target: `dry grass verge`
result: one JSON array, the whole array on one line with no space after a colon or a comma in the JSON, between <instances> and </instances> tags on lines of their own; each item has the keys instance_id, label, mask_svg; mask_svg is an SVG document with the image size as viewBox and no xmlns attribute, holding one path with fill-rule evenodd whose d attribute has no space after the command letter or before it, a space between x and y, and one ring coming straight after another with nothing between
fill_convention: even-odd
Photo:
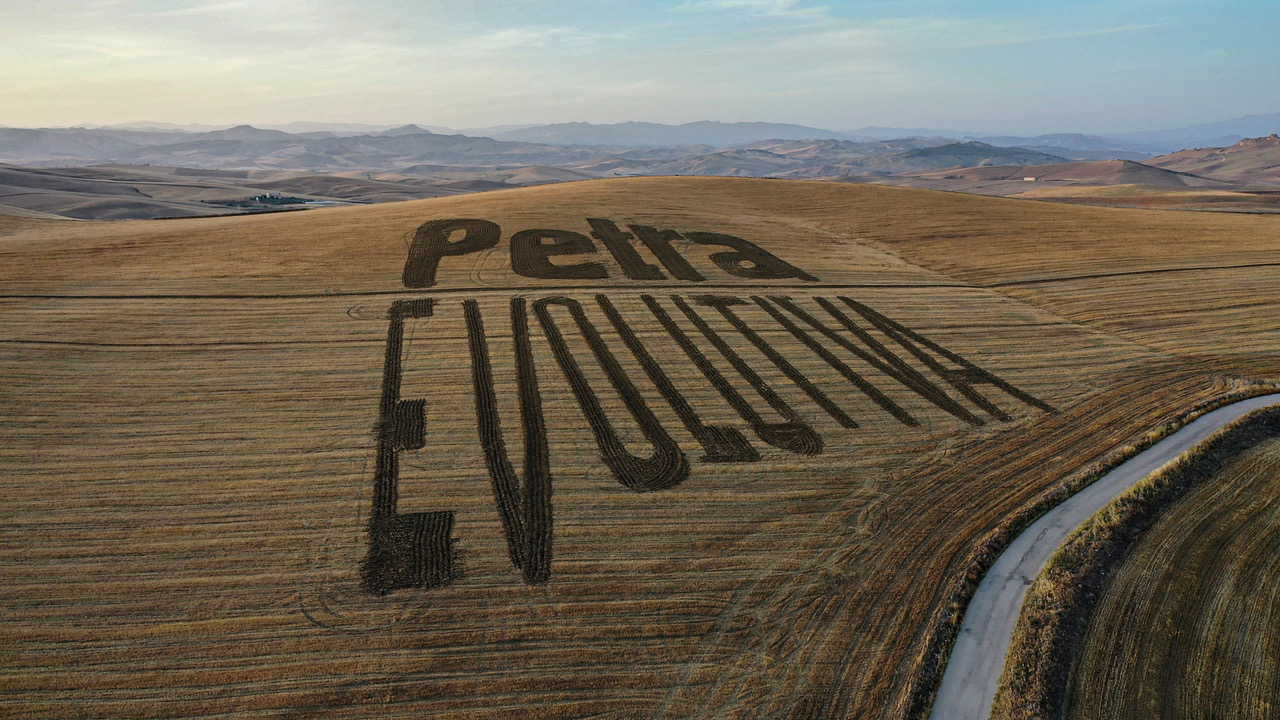
<instances>
[{"instance_id":1,"label":"dry grass verge","mask_svg":"<svg viewBox=\"0 0 1280 720\"><path fill-rule=\"evenodd\" d=\"M1218 408L1255 396L1274 392L1277 388L1269 384L1235 391L1197 405L1181 414L1174 420L1150 431L1138 440L1120 447L1098 460L1084 467L1060 485L1045 493L1039 501L1013 517L989 534L970 558L965 572L949 590L941 618L935 623L929 638L928 649L920 664L912 687L906 720L922 720L929 716L940 683L969 603L986 573L1012 541L1024 530L1050 510L1090 485L1112 470L1197 418ZM1021 633L1023 623L1020 617L1017 633ZM1014 644L1018 642L1019 635L1015 634Z\"/></svg>"},{"instance_id":2,"label":"dry grass verge","mask_svg":"<svg viewBox=\"0 0 1280 720\"><path fill-rule=\"evenodd\" d=\"M1241 453L1270 438L1280 436L1280 410L1270 409L1254 413L1228 427L1207 443L1134 486L1079 529L1055 555L1029 590L1014 635L991 717L1006 720L1065 717L1069 675L1092 612L1107 585L1108 579L1140 536L1158 520L1164 512L1201 482L1211 477Z\"/></svg>"}]
</instances>

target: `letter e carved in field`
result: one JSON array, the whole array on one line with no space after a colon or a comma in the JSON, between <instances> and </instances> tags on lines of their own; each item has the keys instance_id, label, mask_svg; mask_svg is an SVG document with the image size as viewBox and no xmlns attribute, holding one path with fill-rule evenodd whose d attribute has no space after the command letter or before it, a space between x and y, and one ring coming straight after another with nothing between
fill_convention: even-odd
<instances>
[{"instance_id":1,"label":"letter e carved in field","mask_svg":"<svg viewBox=\"0 0 1280 720\"><path fill-rule=\"evenodd\" d=\"M605 279L609 274L602 263L592 262L564 265L553 264L548 257L562 255L592 254L599 251L588 237L572 231L548 229L536 229L517 232L510 241L512 269L517 273L527 277L551 279Z\"/></svg>"},{"instance_id":2,"label":"letter e carved in field","mask_svg":"<svg viewBox=\"0 0 1280 720\"><path fill-rule=\"evenodd\" d=\"M424 400L400 400L404 319L431 317L433 310L432 300L397 301L391 308L378 427L377 453L372 511L368 531L368 553L362 565L362 579L367 590L381 594L399 588L443 586L451 580L453 552L451 535L454 517L453 511L398 513L399 455L401 451L421 448L425 445Z\"/></svg>"}]
</instances>

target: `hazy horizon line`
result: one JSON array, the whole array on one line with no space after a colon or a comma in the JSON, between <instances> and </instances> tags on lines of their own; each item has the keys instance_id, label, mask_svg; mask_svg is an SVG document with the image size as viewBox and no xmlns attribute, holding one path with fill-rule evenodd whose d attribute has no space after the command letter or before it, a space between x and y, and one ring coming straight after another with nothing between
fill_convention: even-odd
<instances>
[{"instance_id":1,"label":"hazy horizon line","mask_svg":"<svg viewBox=\"0 0 1280 720\"><path fill-rule=\"evenodd\" d=\"M906 124L902 125L874 123L850 128L844 128L778 120L726 120L704 119L681 122L646 120L626 120L611 122L596 122L588 120L575 120L548 122L500 122L483 125L453 125L420 121L386 122L305 119L285 121L255 120L235 122L180 122L168 120L145 119L107 123L87 122L47 125L13 125L0 122L0 127L11 129L54 130L89 129L179 129L210 132L238 127L252 127L258 129L273 129L277 127L310 125L376 131L384 131L413 125L428 130L435 128L456 131L503 129L507 131L527 128L578 124L600 127L634 124L676 127L699 124L743 125L754 124L795 126L848 135L868 130L894 130L939 132L960 136L981 135L990 136L1007 135L1031 137L1064 134L1096 135L1100 136L1178 130L1280 115L1279 111L1268 113L1250 113L1225 117L1218 120L1173 126L1146 127L1105 131L1078 129L1024 130L994 129L958 129L950 127L932 127L922 124Z\"/></svg>"}]
</instances>

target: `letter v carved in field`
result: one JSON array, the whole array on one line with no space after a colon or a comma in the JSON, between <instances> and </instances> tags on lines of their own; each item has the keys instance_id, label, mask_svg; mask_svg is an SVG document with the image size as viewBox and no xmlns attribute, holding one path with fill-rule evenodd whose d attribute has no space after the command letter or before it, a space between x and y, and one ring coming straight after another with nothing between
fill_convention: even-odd
<instances>
[{"instance_id":1,"label":"letter v carved in field","mask_svg":"<svg viewBox=\"0 0 1280 720\"><path fill-rule=\"evenodd\" d=\"M475 300L463 301L471 356L478 428L511 560L528 584L546 583L549 579L552 548L552 531L551 478L547 438L530 341L525 299L517 297L511 300L511 316L521 418L524 435L524 490L521 494L520 479L507 455L500 422L487 341L478 304Z\"/></svg>"}]
</instances>

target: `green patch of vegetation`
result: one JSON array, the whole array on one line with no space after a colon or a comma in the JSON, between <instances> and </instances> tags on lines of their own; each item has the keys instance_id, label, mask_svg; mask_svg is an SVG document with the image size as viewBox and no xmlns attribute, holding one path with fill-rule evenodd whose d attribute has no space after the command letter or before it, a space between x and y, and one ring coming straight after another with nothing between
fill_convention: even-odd
<instances>
[{"instance_id":1,"label":"green patch of vegetation","mask_svg":"<svg viewBox=\"0 0 1280 720\"><path fill-rule=\"evenodd\" d=\"M292 196L284 196L272 194L264 194L251 197L244 200L230 201L221 204L231 207L242 207L249 208L304 204L310 201L308 199Z\"/></svg>"}]
</instances>

